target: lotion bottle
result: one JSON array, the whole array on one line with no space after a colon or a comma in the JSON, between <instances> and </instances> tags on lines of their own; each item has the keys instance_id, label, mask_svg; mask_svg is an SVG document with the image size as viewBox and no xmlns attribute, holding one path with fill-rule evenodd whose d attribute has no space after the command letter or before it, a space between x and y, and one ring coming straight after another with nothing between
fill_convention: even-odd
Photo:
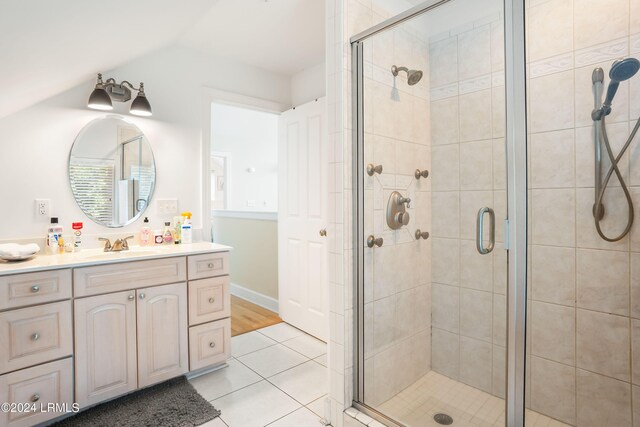
<instances>
[{"instance_id":1,"label":"lotion bottle","mask_svg":"<svg viewBox=\"0 0 640 427\"><path fill-rule=\"evenodd\" d=\"M181 229L181 243L189 244L193 242L192 236L192 232L191 217L192 216L191 212L182 212L183 219Z\"/></svg>"}]
</instances>

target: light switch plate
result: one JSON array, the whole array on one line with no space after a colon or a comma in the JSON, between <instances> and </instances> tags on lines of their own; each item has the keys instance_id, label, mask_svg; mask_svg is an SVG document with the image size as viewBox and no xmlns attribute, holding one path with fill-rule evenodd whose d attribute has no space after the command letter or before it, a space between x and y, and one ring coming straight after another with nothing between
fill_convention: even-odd
<instances>
[{"instance_id":1,"label":"light switch plate","mask_svg":"<svg viewBox=\"0 0 640 427\"><path fill-rule=\"evenodd\" d=\"M178 215L178 199L157 199L156 204L157 202L157 213L160 215Z\"/></svg>"}]
</instances>

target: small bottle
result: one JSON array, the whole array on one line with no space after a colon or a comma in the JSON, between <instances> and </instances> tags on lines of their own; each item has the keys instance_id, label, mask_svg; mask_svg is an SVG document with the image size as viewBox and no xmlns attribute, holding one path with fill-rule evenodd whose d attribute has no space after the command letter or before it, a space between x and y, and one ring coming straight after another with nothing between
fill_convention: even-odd
<instances>
[{"instance_id":1,"label":"small bottle","mask_svg":"<svg viewBox=\"0 0 640 427\"><path fill-rule=\"evenodd\" d=\"M73 236L73 251L76 252L81 250L82 242L82 235L83 223L81 222L75 222L71 224L74 231Z\"/></svg>"},{"instance_id":2,"label":"small bottle","mask_svg":"<svg viewBox=\"0 0 640 427\"><path fill-rule=\"evenodd\" d=\"M62 234L60 234L58 238L58 245L57 252L61 254L65 252L65 242L64 238Z\"/></svg>"},{"instance_id":3,"label":"small bottle","mask_svg":"<svg viewBox=\"0 0 640 427\"><path fill-rule=\"evenodd\" d=\"M182 212L183 219L181 229L181 243L188 244L192 243L193 239L192 238L191 212Z\"/></svg>"},{"instance_id":4,"label":"small bottle","mask_svg":"<svg viewBox=\"0 0 640 427\"><path fill-rule=\"evenodd\" d=\"M171 228L171 223L169 222L165 222L165 227L163 233L163 244L172 244L173 242L173 232Z\"/></svg>"},{"instance_id":5,"label":"small bottle","mask_svg":"<svg viewBox=\"0 0 640 427\"><path fill-rule=\"evenodd\" d=\"M151 246L154 242L153 238L154 238L151 228L149 226L149 221L148 217L144 217L143 226L140 231L139 237L139 241L141 246Z\"/></svg>"},{"instance_id":6,"label":"small bottle","mask_svg":"<svg viewBox=\"0 0 640 427\"><path fill-rule=\"evenodd\" d=\"M160 245L163 244L163 234L161 230L155 230L154 233L154 242L156 245Z\"/></svg>"},{"instance_id":7,"label":"small bottle","mask_svg":"<svg viewBox=\"0 0 640 427\"><path fill-rule=\"evenodd\" d=\"M175 216L173 220L174 224L173 231L173 240L175 244L177 244L181 243L181 233L182 217L180 216Z\"/></svg>"},{"instance_id":8,"label":"small bottle","mask_svg":"<svg viewBox=\"0 0 640 427\"><path fill-rule=\"evenodd\" d=\"M55 254L60 252L59 241L61 239L63 231L62 227L58 223L58 218L52 216L50 225L48 229L47 238L47 249L50 254Z\"/></svg>"}]
</instances>

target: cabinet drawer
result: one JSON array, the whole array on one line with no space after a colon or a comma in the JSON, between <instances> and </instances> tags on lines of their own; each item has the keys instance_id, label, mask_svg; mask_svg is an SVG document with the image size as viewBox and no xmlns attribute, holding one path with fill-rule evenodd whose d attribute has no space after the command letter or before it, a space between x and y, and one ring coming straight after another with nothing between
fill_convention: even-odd
<instances>
[{"instance_id":1,"label":"cabinet drawer","mask_svg":"<svg viewBox=\"0 0 640 427\"><path fill-rule=\"evenodd\" d=\"M230 322L230 318L225 319L189 328L189 337L190 371L221 363L226 361L230 354L231 333Z\"/></svg>"},{"instance_id":2,"label":"cabinet drawer","mask_svg":"<svg viewBox=\"0 0 640 427\"><path fill-rule=\"evenodd\" d=\"M73 400L73 385L72 358L65 359L14 372L0 376L0 402L5 403L29 404L36 403L36 412L0 412L0 425L9 427L30 426L64 415L64 413L52 411L43 413L38 410L41 406L46 409L48 403L53 403L66 408L71 411Z\"/></svg>"},{"instance_id":3,"label":"cabinet drawer","mask_svg":"<svg viewBox=\"0 0 640 427\"><path fill-rule=\"evenodd\" d=\"M191 256L188 257L188 276L189 280L220 276L229 274L229 255L226 251L219 253L214 253Z\"/></svg>"},{"instance_id":4,"label":"cabinet drawer","mask_svg":"<svg viewBox=\"0 0 640 427\"><path fill-rule=\"evenodd\" d=\"M72 330L71 301L64 301L44 305L9 311L0 313L0 374L67 356L72 355Z\"/></svg>"},{"instance_id":5,"label":"cabinet drawer","mask_svg":"<svg viewBox=\"0 0 640 427\"><path fill-rule=\"evenodd\" d=\"M69 269L22 274L0 277L0 310L38 304L71 298L71 270Z\"/></svg>"},{"instance_id":6,"label":"cabinet drawer","mask_svg":"<svg viewBox=\"0 0 640 427\"><path fill-rule=\"evenodd\" d=\"M189 325L191 326L224 318L230 316L229 276L222 277L203 279L192 281L188 283L189 301Z\"/></svg>"},{"instance_id":7,"label":"cabinet drawer","mask_svg":"<svg viewBox=\"0 0 640 427\"><path fill-rule=\"evenodd\" d=\"M182 282L186 280L186 262L185 257L176 257L141 261L127 262L74 269L74 285L75 297L79 297L120 291L152 286Z\"/></svg>"}]
</instances>

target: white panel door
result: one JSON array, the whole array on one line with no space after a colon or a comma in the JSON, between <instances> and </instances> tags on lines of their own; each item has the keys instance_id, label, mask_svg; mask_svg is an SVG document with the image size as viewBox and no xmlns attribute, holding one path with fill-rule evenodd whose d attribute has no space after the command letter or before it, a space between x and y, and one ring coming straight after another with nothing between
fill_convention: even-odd
<instances>
[{"instance_id":1,"label":"white panel door","mask_svg":"<svg viewBox=\"0 0 640 427\"><path fill-rule=\"evenodd\" d=\"M327 341L329 328L327 264L328 238L321 235L321 230L326 230L327 206L327 149L325 97L282 113L280 121L279 156L279 210L278 217L279 261L279 313L283 320L323 340Z\"/></svg>"}]
</instances>

